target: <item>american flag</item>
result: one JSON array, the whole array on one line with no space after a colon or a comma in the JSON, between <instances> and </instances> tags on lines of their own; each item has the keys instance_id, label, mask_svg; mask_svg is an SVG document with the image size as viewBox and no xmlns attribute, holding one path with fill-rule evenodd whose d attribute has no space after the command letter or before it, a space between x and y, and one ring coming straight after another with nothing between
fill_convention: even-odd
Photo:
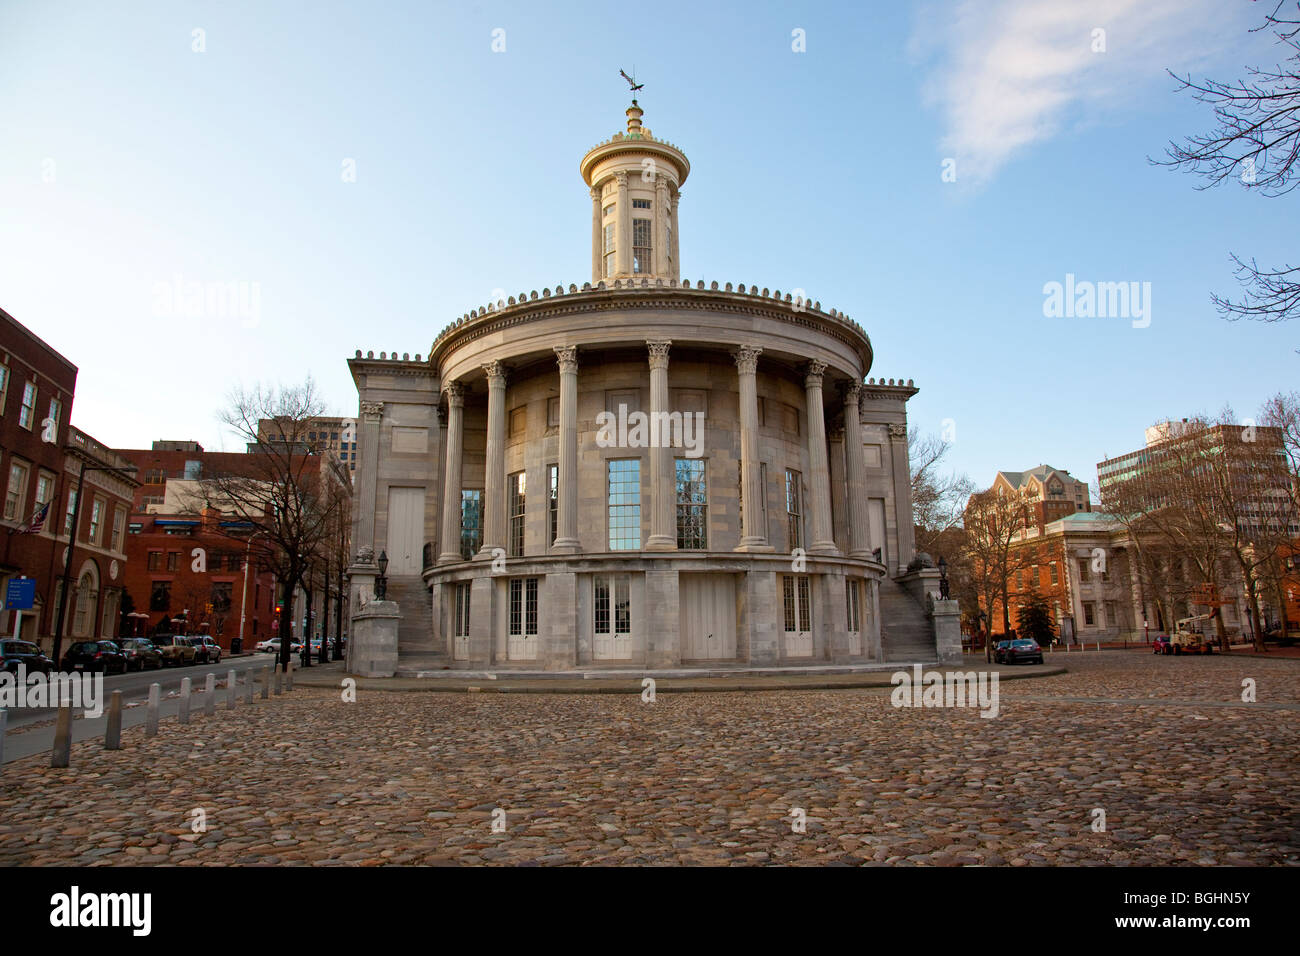
<instances>
[{"instance_id":1,"label":"american flag","mask_svg":"<svg viewBox=\"0 0 1300 956\"><path fill-rule=\"evenodd\" d=\"M42 529L47 517L50 506L50 502L46 502L38 508L34 513L30 524L22 528L19 533L28 534L39 533Z\"/></svg>"}]
</instances>

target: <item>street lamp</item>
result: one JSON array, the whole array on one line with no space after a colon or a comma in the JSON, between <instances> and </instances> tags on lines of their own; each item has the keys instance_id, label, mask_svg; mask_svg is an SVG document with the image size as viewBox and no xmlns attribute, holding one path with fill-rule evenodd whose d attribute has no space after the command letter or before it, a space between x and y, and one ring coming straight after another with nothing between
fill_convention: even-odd
<instances>
[{"instance_id":1,"label":"street lamp","mask_svg":"<svg viewBox=\"0 0 1300 956\"><path fill-rule=\"evenodd\" d=\"M937 563L937 567L940 573L940 579L939 583L940 593L940 598L944 600L950 599L949 588L949 582L947 576L948 565L943 556L940 556Z\"/></svg>"},{"instance_id":2,"label":"street lamp","mask_svg":"<svg viewBox=\"0 0 1300 956\"><path fill-rule=\"evenodd\" d=\"M139 469L135 466L123 466L88 465L83 459L80 467L67 549L53 645L53 657L56 668L59 662L65 622L67 603L71 585L72 567L79 523L85 474L89 471L107 471L121 473L136 473Z\"/></svg>"},{"instance_id":3,"label":"street lamp","mask_svg":"<svg viewBox=\"0 0 1300 956\"><path fill-rule=\"evenodd\" d=\"M386 555L386 551L382 551L378 559L379 574L375 582L375 600L380 601L386 600L387 580L386 575L386 571L389 561Z\"/></svg>"}]
</instances>

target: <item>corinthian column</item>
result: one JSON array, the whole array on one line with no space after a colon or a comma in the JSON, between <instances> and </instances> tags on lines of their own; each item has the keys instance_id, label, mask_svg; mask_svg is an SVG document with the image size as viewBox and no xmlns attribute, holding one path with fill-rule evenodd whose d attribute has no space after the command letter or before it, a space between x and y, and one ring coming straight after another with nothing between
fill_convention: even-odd
<instances>
[{"instance_id":1,"label":"corinthian column","mask_svg":"<svg viewBox=\"0 0 1300 956\"><path fill-rule=\"evenodd\" d=\"M367 549L373 552L374 540L374 518L376 505L380 428L384 406L382 402L361 401L361 422L359 430L360 464L356 487L356 498L359 503L356 541L354 545L359 553Z\"/></svg>"},{"instance_id":2,"label":"corinthian column","mask_svg":"<svg viewBox=\"0 0 1300 956\"><path fill-rule=\"evenodd\" d=\"M738 370L741 437L741 483L743 494L742 534L737 551L773 551L767 542L767 530L763 521L763 498L765 491L762 486L758 449L758 406L756 386L756 367L761 348L745 346L736 350L733 355Z\"/></svg>"},{"instance_id":3,"label":"corinthian column","mask_svg":"<svg viewBox=\"0 0 1300 956\"><path fill-rule=\"evenodd\" d=\"M482 547L474 560L492 560L494 549L505 547L505 398L506 373L504 366L499 360L482 365L488 380L488 418L487 429L483 526L484 530Z\"/></svg>"},{"instance_id":4,"label":"corinthian column","mask_svg":"<svg viewBox=\"0 0 1300 956\"><path fill-rule=\"evenodd\" d=\"M553 553L576 553L582 550L577 534L577 346L555 347L560 374L560 410L557 536L551 547Z\"/></svg>"},{"instance_id":5,"label":"corinthian column","mask_svg":"<svg viewBox=\"0 0 1300 956\"><path fill-rule=\"evenodd\" d=\"M843 389L844 415L844 444L846 460L846 488L848 499L849 538L850 556L859 559L871 558L868 505L866 495L866 474L861 431L859 404L860 383L853 383Z\"/></svg>"},{"instance_id":6,"label":"corinthian column","mask_svg":"<svg viewBox=\"0 0 1300 956\"><path fill-rule=\"evenodd\" d=\"M617 207L615 212L616 234L615 274L622 276L631 273L632 257L632 219L628 196L628 174L624 171L616 172L617 186Z\"/></svg>"},{"instance_id":7,"label":"corinthian column","mask_svg":"<svg viewBox=\"0 0 1300 956\"><path fill-rule=\"evenodd\" d=\"M645 545L646 550L664 551L676 549L675 516L675 499L673 475L672 450L662 439L668 437L660 434L659 424L667 421L668 403L668 356L671 340L647 340L650 369L650 428L651 444L650 453L652 484L651 534Z\"/></svg>"},{"instance_id":8,"label":"corinthian column","mask_svg":"<svg viewBox=\"0 0 1300 956\"><path fill-rule=\"evenodd\" d=\"M592 234L592 283L595 284L601 280L603 271L603 241L602 218L601 189L596 186L591 186L590 193L593 203Z\"/></svg>"},{"instance_id":9,"label":"corinthian column","mask_svg":"<svg viewBox=\"0 0 1300 956\"><path fill-rule=\"evenodd\" d=\"M822 395L822 375L827 363L814 360L809 362L805 380L810 470L812 541L808 549L810 553L825 554L837 554L831 529L830 512L830 489L825 422Z\"/></svg>"},{"instance_id":10,"label":"corinthian column","mask_svg":"<svg viewBox=\"0 0 1300 956\"><path fill-rule=\"evenodd\" d=\"M461 513L461 476L463 441L464 388L462 383L453 381L446 384L448 411L447 440L441 535L441 552L438 558L440 564L460 561Z\"/></svg>"},{"instance_id":11,"label":"corinthian column","mask_svg":"<svg viewBox=\"0 0 1300 956\"><path fill-rule=\"evenodd\" d=\"M667 274L668 254L667 219L668 213L668 200L667 179L657 175L655 183L654 215L653 220L654 226L653 273L660 276Z\"/></svg>"}]
</instances>

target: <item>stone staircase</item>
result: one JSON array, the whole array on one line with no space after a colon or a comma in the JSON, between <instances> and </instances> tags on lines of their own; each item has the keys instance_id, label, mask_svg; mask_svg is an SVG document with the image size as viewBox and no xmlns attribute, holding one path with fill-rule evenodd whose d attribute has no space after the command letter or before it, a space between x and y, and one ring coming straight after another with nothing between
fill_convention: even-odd
<instances>
[{"instance_id":1,"label":"stone staircase","mask_svg":"<svg viewBox=\"0 0 1300 956\"><path fill-rule=\"evenodd\" d=\"M880 606L883 656L886 662L928 663L938 661L933 625L925 610L905 587L887 577L880 584Z\"/></svg>"},{"instance_id":2,"label":"stone staircase","mask_svg":"<svg viewBox=\"0 0 1300 956\"><path fill-rule=\"evenodd\" d=\"M398 630L399 657L403 658L412 653L428 653L433 651L432 612L430 596L422 579L416 576L389 577L387 598L398 603L400 611Z\"/></svg>"}]
</instances>

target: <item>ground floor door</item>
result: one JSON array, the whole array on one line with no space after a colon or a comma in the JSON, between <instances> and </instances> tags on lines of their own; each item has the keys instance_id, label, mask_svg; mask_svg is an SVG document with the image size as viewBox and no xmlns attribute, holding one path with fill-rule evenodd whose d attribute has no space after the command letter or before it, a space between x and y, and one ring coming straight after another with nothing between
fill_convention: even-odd
<instances>
[{"instance_id":1,"label":"ground floor door","mask_svg":"<svg viewBox=\"0 0 1300 956\"><path fill-rule=\"evenodd\" d=\"M538 627L538 577L511 579L508 583L507 632L507 660L512 661L528 661L537 659Z\"/></svg>"},{"instance_id":2,"label":"ground floor door","mask_svg":"<svg viewBox=\"0 0 1300 956\"><path fill-rule=\"evenodd\" d=\"M595 660L629 660L632 656L631 610L630 588L631 582L629 574L598 575L593 576L593 656Z\"/></svg>"},{"instance_id":3,"label":"ground floor door","mask_svg":"<svg viewBox=\"0 0 1300 956\"><path fill-rule=\"evenodd\" d=\"M791 658L812 657L813 647L811 627L811 597L810 578L805 575L797 576L785 575L783 579L784 640L785 656Z\"/></svg>"},{"instance_id":4,"label":"ground floor door","mask_svg":"<svg viewBox=\"0 0 1300 956\"><path fill-rule=\"evenodd\" d=\"M470 639L469 632L471 583L467 581L457 583L451 587L453 602L452 620L453 624L453 660L468 660L470 656Z\"/></svg>"},{"instance_id":5,"label":"ground floor door","mask_svg":"<svg viewBox=\"0 0 1300 956\"><path fill-rule=\"evenodd\" d=\"M684 660L733 660L736 656L736 603L735 576L727 574L683 573L678 575L679 585L681 654Z\"/></svg>"}]
</instances>

